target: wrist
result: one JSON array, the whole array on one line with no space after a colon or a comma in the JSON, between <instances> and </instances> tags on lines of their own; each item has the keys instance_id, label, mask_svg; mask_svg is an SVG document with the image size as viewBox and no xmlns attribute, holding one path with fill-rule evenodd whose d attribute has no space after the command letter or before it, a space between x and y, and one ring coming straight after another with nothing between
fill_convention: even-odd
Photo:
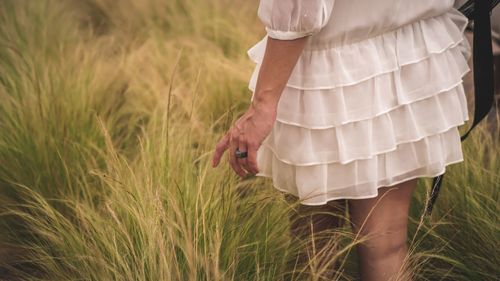
<instances>
[{"instance_id":1,"label":"wrist","mask_svg":"<svg viewBox=\"0 0 500 281\"><path fill-rule=\"evenodd\" d=\"M273 91L268 90L266 91L258 90L254 92L252 99L252 105L257 108L261 108L269 111L276 110L278 105L279 100L279 96L274 94Z\"/></svg>"},{"instance_id":2,"label":"wrist","mask_svg":"<svg viewBox=\"0 0 500 281\"><path fill-rule=\"evenodd\" d=\"M257 97L254 95L253 99L251 101L251 106L255 111L272 114L276 115L277 109L278 101L269 98L265 98Z\"/></svg>"}]
</instances>

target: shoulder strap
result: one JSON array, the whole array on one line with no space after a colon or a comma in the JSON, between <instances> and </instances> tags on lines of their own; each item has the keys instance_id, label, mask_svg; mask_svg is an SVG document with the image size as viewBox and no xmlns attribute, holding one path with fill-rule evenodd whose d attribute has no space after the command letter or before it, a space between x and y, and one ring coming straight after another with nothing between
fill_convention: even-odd
<instances>
[{"instance_id":1,"label":"shoulder strap","mask_svg":"<svg viewBox=\"0 0 500 281\"><path fill-rule=\"evenodd\" d=\"M469 1L463 6L470 15L474 21L473 34L473 61L475 100L474 118L471 126L463 136L461 136L461 141L465 140L473 128L488 114L492 107L494 94L493 61L491 32L490 13L491 9L500 1L497 0L477 0L473 1ZM426 214L430 216L434 204L438 196L444 174L433 178L430 197L426 203Z\"/></svg>"}]
</instances>

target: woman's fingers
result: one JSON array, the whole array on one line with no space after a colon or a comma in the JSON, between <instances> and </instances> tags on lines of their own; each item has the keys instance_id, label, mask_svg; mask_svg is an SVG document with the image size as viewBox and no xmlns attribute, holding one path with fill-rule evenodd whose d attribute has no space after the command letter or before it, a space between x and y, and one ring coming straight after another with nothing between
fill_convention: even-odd
<instances>
[{"instance_id":1,"label":"woman's fingers","mask_svg":"<svg viewBox=\"0 0 500 281\"><path fill-rule=\"evenodd\" d=\"M233 126L228 132L217 144L214 155L212 159L212 167L216 167L220 162L220 160L225 151L228 150L229 156L229 162L233 170L241 177L245 177L247 173L255 174L259 172L256 159L257 151L259 147L256 142L247 138L247 134L245 134L243 129L241 129L237 126ZM235 152L237 148L241 151L247 151L247 157L243 158L236 158Z\"/></svg>"},{"instance_id":2,"label":"woman's fingers","mask_svg":"<svg viewBox=\"0 0 500 281\"><path fill-rule=\"evenodd\" d=\"M251 142L249 144L247 141L247 161L246 161L248 169L254 174L256 174L259 172L256 159L257 149L258 151L258 145L255 144Z\"/></svg>"},{"instance_id":3,"label":"woman's fingers","mask_svg":"<svg viewBox=\"0 0 500 281\"><path fill-rule=\"evenodd\" d=\"M240 166L236 158L235 153L237 147L238 149L239 143L239 133L233 129L230 134L230 138L229 159L230 164L233 169L240 177L245 177L246 173Z\"/></svg>"},{"instance_id":4,"label":"woman's fingers","mask_svg":"<svg viewBox=\"0 0 500 281\"><path fill-rule=\"evenodd\" d=\"M219 163L222 156L225 150L228 149L229 145L229 134L227 134L217 143L216 148L214 155L212 159L212 167L216 167Z\"/></svg>"},{"instance_id":5,"label":"woman's fingers","mask_svg":"<svg viewBox=\"0 0 500 281\"><path fill-rule=\"evenodd\" d=\"M239 146L238 144L239 151L244 152L248 151L247 150L247 143L245 134L240 134L239 137ZM243 158L236 158L239 165L248 172L252 172L251 171L248 167L247 162L247 157Z\"/></svg>"}]
</instances>

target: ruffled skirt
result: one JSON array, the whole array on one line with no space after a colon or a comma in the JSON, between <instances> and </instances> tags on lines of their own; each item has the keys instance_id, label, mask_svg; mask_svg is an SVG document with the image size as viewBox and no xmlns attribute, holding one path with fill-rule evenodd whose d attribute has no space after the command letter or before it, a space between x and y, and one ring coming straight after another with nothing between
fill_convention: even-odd
<instances>
[{"instance_id":1,"label":"ruffled skirt","mask_svg":"<svg viewBox=\"0 0 500 281\"><path fill-rule=\"evenodd\" d=\"M433 177L444 173L447 165L463 161L463 157L458 127L469 119L462 78L469 70L467 62L471 54L469 45L463 34L468 20L454 8L447 13L408 24L392 31L351 44L327 49L305 49L299 59L281 96L277 110L277 119L270 134L265 139L257 152L258 176L271 177L275 188L299 197L302 204L311 205L320 205L332 200L345 198L356 199L377 197L379 187L392 185L418 177ZM257 65L248 85L253 94L266 45L266 37L248 51L248 55Z\"/></svg>"}]
</instances>

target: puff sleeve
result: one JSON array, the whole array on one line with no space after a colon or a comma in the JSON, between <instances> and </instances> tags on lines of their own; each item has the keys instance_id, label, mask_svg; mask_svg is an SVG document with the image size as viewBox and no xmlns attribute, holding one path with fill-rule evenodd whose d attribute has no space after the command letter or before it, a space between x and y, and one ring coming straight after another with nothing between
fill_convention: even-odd
<instances>
[{"instance_id":1,"label":"puff sleeve","mask_svg":"<svg viewBox=\"0 0 500 281\"><path fill-rule=\"evenodd\" d=\"M258 11L258 17L265 26L268 36L276 39L287 40L291 40L314 34L324 27L329 20L332 12L335 0L260 0Z\"/></svg>"}]
</instances>

